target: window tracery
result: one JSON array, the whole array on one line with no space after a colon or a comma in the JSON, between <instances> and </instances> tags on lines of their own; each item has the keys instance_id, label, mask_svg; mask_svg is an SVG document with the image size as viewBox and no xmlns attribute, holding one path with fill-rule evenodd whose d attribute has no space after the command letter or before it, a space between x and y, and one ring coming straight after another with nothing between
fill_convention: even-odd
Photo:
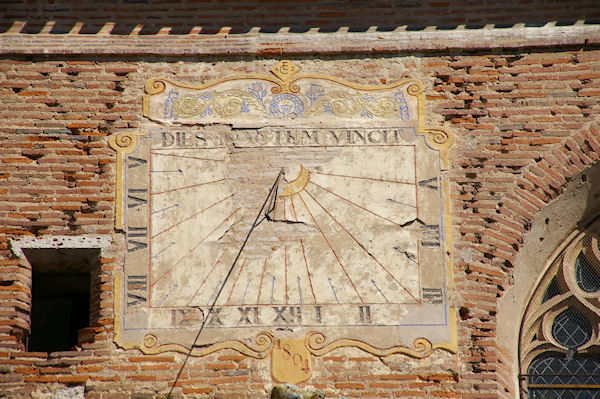
<instances>
[{"instance_id":1,"label":"window tracery","mask_svg":"<svg viewBox=\"0 0 600 399\"><path fill-rule=\"evenodd\" d=\"M600 315L600 220L597 221L581 232L572 234L555 256L537 286L526 309L521 326L519 350L522 377L524 382L524 388L527 398L600 398L600 337L599 333Z\"/></svg>"}]
</instances>

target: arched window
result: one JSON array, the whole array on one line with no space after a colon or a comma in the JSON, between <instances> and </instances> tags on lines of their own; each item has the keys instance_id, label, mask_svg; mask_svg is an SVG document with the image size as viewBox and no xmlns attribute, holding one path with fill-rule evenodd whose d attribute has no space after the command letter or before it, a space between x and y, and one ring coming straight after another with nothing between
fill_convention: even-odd
<instances>
[{"instance_id":1,"label":"arched window","mask_svg":"<svg viewBox=\"0 0 600 399\"><path fill-rule=\"evenodd\" d=\"M532 398L579 398L600 398L600 336L599 332L600 312L600 224L598 220L582 232L572 234L556 253L535 289L525 312L521 327L519 350L523 397Z\"/></svg>"}]
</instances>

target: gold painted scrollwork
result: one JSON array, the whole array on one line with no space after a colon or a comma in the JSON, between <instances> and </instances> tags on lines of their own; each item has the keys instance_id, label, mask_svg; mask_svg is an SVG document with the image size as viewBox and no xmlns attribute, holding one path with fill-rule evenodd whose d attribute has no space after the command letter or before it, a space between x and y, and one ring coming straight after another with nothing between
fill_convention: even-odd
<instances>
[{"instance_id":1,"label":"gold painted scrollwork","mask_svg":"<svg viewBox=\"0 0 600 399\"><path fill-rule=\"evenodd\" d=\"M289 92L292 93L299 93L301 89L300 88L298 85L294 84L290 84L289 87Z\"/></svg>"},{"instance_id":2,"label":"gold painted scrollwork","mask_svg":"<svg viewBox=\"0 0 600 399\"><path fill-rule=\"evenodd\" d=\"M123 132L112 135L108 138L109 144L112 148L118 152L123 154L128 153L134 150L138 143L138 137L144 134L143 133L135 132Z\"/></svg>"},{"instance_id":3,"label":"gold painted scrollwork","mask_svg":"<svg viewBox=\"0 0 600 399\"><path fill-rule=\"evenodd\" d=\"M422 94L423 92L422 86L420 84L416 83L411 83L407 88L407 93L410 95L416 96Z\"/></svg>"},{"instance_id":4,"label":"gold painted scrollwork","mask_svg":"<svg viewBox=\"0 0 600 399\"><path fill-rule=\"evenodd\" d=\"M452 144L451 140L453 139L450 133L444 129L440 128L429 128L429 127L425 129L426 136L428 139L428 144L435 147L442 146L447 146Z\"/></svg>"},{"instance_id":5,"label":"gold painted scrollwork","mask_svg":"<svg viewBox=\"0 0 600 399\"><path fill-rule=\"evenodd\" d=\"M266 112L264 105L250 94L241 90L232 90L221 92L212 91L207 93L207 97L203 98L192 95L186 95L173 100L173 107L174 115L180 118L188 118L204 114L209 108L221 117L228 117L237 115L244 112L249 112L251 109Z\"/></svg>"},{"instance_id":6,"label":"gold painted scrollwork","mask_svg":"<svg viewBox=\"0 0 600 399\"><path fill-rule=\"evenodd\" d=\"M171 351L188 354L195 357L202 357L221 350L228 349L234 350L243 355L258 359L263 359L267 357L273 347L273 335L268 332L261 332L255 338L255 345L249 345L237 340L231 340L219 342L211 345L193 347L191 351L183 345L175 344L160 344L155 335L148 334L143 337L138 347L146 354L158 354Z\"/></svg>"},{"instance_id":7,"label":"gold painted scrollwork","mask_svg":"<svg viewBox=\"0 0 600 399\"><path fill-rule=\"evenodd\" d=\"M336 91L329 93L322 96L314 102L311 108L305 114L310 115L321 113L326 104L330 103L330 111L334 116L350 118L361 112L362 107L359 101L350 93L342 91Z\"/></svg>"},{"instance_id":8,"label":"gold painted scrollwork","mask_svg":"<svg viewBox=\"0 0 600 399\"><path fill-rule=\"evenodd\" d=\"M418 82L412 82L406 89L408 94L417 98L418 104L418 134L425 136L426 142L430 147L441 151L442 168L447 168L449 164L448 155L448 151L454 142L454 137L451 132L441 127L428 126L425 117L426 113L425 104L425 97L422 85Z\"/></svg>"},{"instance_id":9,"label":"gold painted scrollwork","mask_svg":"<svg viewBox=\"0 0 600 399\"><path fill-rule=\"evenodd\" d=\"M148 348L152 348L158 345L158 341L157 337L151 334L148 334L143 337L142 342L142 347Z\"/></svg>"},{"instance_id":10,"label":"gold painted scrollwork","mask_svg":"<svg viewBox=\"0 0 600 399\"><path fill-rule=\"evenodd\" d=\"M426 127L418 131L422 134L425 138L426 143L430 148L435 149L440 151L441 155L442 168L447 168L449 164L448 153L448 149L453 145L454 141L454 136L450 132L443 128L437 127Z\"/></svg>"},{"instance_id":11,"label":"gold painted scrollwork","mask_svg":"<svg viewBox=\"0 0 600 399\"><path fill-rule=\"evenodd\" d=\"M216 93L212 102L212 105L215 112L221 116L226 117L239 114L245 111L244 106L257 110L264 111L264 106L253 96L246 92L239 90L229 90L222 93Z\"/></svg>"},{"instance_id":12,"label":"gold painted scrollwork","mask_svg":"<svg viewBox=\"0 0 600 399\"><path fill-rule=\"evenodd\" d=\"M200 100L195 96L190 95L186 95L174 101L173 100L174 114L180 117L186 118L195 116L200 115L208 109L209 105L208 103Z\"/></svg>"},{"instance_id":13,"label":"gold painted scrollwork","mask_svg":"<svg viewBox=\"0 0 600 399\"><path fill-rule=\"evenodd\" d=\"M311 332L307 335L306 342L309 351L316 356L322 356L336 349L344 347L355 347L380 358L394 354L403 354L415 358L423 358L429 356L433 350L433 346L430 341L424 338L418 338L413 341L413 349L405 346L395 346L388 348L376 348L362 341L351 339L340 339L327 343L326 337L321 332Z\"/></svg>"},{"instance_id":14,"label":"gold painted scrollwork","mask_svg":"<svg viewBox=\"0 0 600 399\"><path fill-rule=\"evenodd\" d=\"M395 117L398 115L400 108L397 101L391 98L380 98L366 103L365 106L368 112L378 117L386 118Z\"/></svg>"},{"instance_id":15,"label":"gold painted scrollwork","mask_svg":"<svg viewBox=\"0 0 600 399\"><path fill-rule=\"evenodd\" d=\"M372 115L383 118L391 118L398 117L400 109L399 103L391 97L372 98L366 99L362 97L360 93L354 93L343 91L333 91L318 98L305 113L307 115L315 115L323 112L326 105L329 112L337 117L346 118L351 118L359 116L364 111Z\"/></svg>"},{"instance_id":16,"label":"gold painted scrollwork","mask_svg":"<svg viewBox=\"0 0 600 399\"><path fill-rule=\"evenodd\" d=\"M163 79L159 78L151 78L146 81L145 88L145 90L149 95L153 95L162 93L165 89L166 85Z\"/></svg>"},{"instance_id":17,"label":"gold painted scrollwork","mask_svg":"<svg viewBox=\"0 0 600 399\"><path fill-rule=\"evenodd\" d=\"M273 348L274 342L274 336L269 332L262 332L256 335L254 345L248 345L243 342L236 340L222 341L211 345L203 346L196 346L190 349L178 344L160 344L159 340L154 334L147 334L142 337L139 343L133 342L123 342L121 338L122 334L122 291L123 277L122 273L117 273L114 278L115 301L114 305L115 315L115 323L114 340L116 344L125 349L139 349L146 354L158 354L172 351L187 354L196 357L201 357L225 349L231 349L236 351L241 354L258 359L263 359L267 357Z\"/></svg>"}]
</instances>

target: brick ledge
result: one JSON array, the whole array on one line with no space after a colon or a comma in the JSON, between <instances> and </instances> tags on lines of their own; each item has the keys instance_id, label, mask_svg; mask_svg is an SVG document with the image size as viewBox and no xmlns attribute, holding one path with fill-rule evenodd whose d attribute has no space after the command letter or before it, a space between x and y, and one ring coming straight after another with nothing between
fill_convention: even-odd
<instances>
[{"instance_id":1,"label":"brick ledge","mask_svg":"<svg viewBox=\"0 0 600 399\"><path fill-rule=\"evenodd\" d=\"M234 35L221 34L211 35L154 35L150 36L95 34L26 34L10 32L0 34L0 55L147 55L180 56L199 56L203 55L224 56L249 55L260 56L323 54L347 54L356 53L383 54L422 51L433 52L453 50L508 49L594 45L600 44L600 31L596 25L579 25L560 27L546 25L542 27L516 27L505 29L487 29L440 31L436 30L350 33L345 32L325 33L312 32L302 33L279 33L275 34L253 33Z\"/></svg>"}]
</instances>

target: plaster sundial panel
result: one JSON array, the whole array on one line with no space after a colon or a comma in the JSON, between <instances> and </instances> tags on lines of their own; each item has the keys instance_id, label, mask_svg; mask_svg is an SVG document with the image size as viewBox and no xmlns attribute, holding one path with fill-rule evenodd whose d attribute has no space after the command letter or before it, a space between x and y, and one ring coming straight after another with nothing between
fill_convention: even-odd
<instances>
[{"instance_id":1,"label":"plaster sundial panel","mask_svg":"<svg viewBox=\"0 0 600 399\"><path fill-rule=\"evenodd\" d=\"M137 346L148 352L189 349L200 326L205 327L192 353L198 355L228 346L254 357L263 357L282 343L274 337L306 338L304 348L315 356L341 346L356 346L379 355L397 352L426 357L434 347L452 348L452 320L446 302L445 228L448 223L443 200L445 189L442 167L451 138L446 131L424 127L423 98L419 83L411 80L388 86L362 87L319 75L297 75L298 66L290 72L229 78L197 87L183 85L164 79L151 79L146 86L145 116L164 125L149 125L148 131L113 137L112 146L120 151L121 185L117 221L126 232L128 247L123 282L123 300L118 310L117 343Z\"/></svg>"}]
</instances>

